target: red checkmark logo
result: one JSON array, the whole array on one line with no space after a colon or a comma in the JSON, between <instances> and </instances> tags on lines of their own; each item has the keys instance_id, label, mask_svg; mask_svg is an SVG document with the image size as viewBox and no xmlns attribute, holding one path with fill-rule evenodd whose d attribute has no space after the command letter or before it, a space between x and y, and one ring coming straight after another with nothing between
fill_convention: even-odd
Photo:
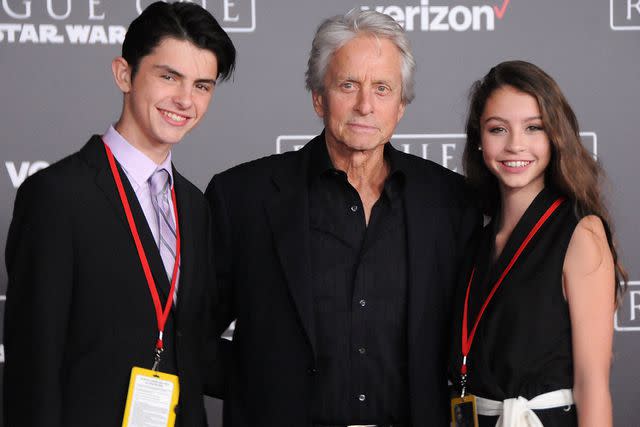
<instances>
[{"instance_id":1,"label":"red checkmark logo","mask_svg":"<svg viewBox=\"0 0 640 427\"><path fill-rule=\"evenodd\" d=\"M505 13L510 0L504 0L504 1L501 7L499 8L495 4L493 7L495 13L499 19L502 19Z\"/></svg>"}]
</instances>

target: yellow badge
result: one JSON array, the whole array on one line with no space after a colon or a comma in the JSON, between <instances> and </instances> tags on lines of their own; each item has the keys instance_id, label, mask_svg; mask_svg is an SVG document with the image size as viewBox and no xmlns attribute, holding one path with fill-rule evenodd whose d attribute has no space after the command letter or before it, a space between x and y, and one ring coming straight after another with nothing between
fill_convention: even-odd
<instances>
[{"instance_id":1,"label":"yellow badge","mask_svg":"<svg viewBox=\"0 0 640 427\"><path fill-rule=\"evenodd\" d=\"M476 397L473 395L465 395L467 396L452 398L451 401L451 411L452 427L478 427L478 420L476 406Z\"/></svg>"},{"instance_id":2,"label":"yellow badge","mask_svg":"<svg viewBox=\"0 0 640 427\"><path fill-rule=\"evenodd\" d=\"M175 410L179 397L179 384L177 376L138 367L132 368L122 427L174 427L176 415Z\"/></svg>"}]
</instances>

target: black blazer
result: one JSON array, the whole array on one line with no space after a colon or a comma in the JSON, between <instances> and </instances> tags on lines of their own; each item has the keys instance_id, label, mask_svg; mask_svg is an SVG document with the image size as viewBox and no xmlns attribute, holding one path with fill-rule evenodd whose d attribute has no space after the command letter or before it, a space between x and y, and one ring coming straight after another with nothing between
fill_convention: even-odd
<instances>
[{"instance_id":1,"label":"black blazer","mask_svg":"<svg viewBox=\"0 0 640 427\"><path fill-rule=\"evenodd\" d=\"M80 151L33 175L19 188L7 242L6 261L9 279L6 304L5 331L6 364L4 374L4 409L6 426L95 427L121 425L132 366L151 367L157 330L154 306L108 163L101 138L95 135ZM174 170L174 178L182 239L180 276L177 307L170 314L165 334L164 368L177 370L180 382L178 422L181 427L206 425L202 394L205 338L212 273L209 233L210 217L207 204L200 191ZM158 250L133 190L121 169L123 181L134 216L163 304L167 297L169 284Z\"/></svg>"},{"instance_id":2,"label":"black blazer","mask_svg":"<svg viewBox=\"0 0 640 427\"><path fill-rule=\"evenodd\" d=\"M213 209L216 268L222 302L218 322L220 330L237 318L234 339L224 349L227 366L227 391L224 404L224 426L229 427L252 426L305 427L311 425L310 404L314 376L323 374L315 368L316 346L310 274L308 172L311 145L325 143L321 134L299 151L272 156L241 165L213 177L205 193ZM414 427L448 424L446 357L450 335L450 312L456 270L459 266L464 247L479 219L479 212L467 201L462 177L430 162L411 155L400 154L397 167L407 173L404 197L408 235L408 343L411 420Z\"/></svg>"}]
</instances>

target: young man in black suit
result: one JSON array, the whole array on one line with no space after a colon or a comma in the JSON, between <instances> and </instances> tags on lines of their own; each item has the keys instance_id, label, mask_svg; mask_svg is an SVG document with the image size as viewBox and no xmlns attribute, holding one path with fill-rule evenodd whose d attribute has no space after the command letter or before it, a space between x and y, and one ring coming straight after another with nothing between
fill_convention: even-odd
<instances>
[{"instance_id":1,"label":"young man in black suit","mask_svg":"<svg viewBox=\"0 0 640 427\"><path fill-rule=\"evenodd\" d=\"M9 279L6 307L5 336L6 360L4 382L4 410L6 426L95 427L122 425L132 367L151 368L155 361L158 372L175 375L179 384L176 425L183 427L207 425L202 395L205 390L204 366L209 364L211 341L205 338L214 281L211 265L210 218L208 207L200 191L173 168L170 149L202 119L209 105L217 81L230 77L235 65L235 49L228 36L208 11L194 4L157 2L149 6L129 27L120 56L111 63L116 84L125 95L120 119L103 136L93 136L81 150L31 177L19 188L7 243L6 260Z\"/></svg>"},{"instance_id":2,"label":"young man in black suit","mask_svg":"<svg viewBox=\"0 0 640 427\"><path fill-rule=\"evenodd\" d=\"M214 177L205 193L213 209L217 277L221 293L220 328L236 319L234 340L225 347L228 377L224 409L224 427L287 426L303 427L364 425L371 426L448 426L448 404L446 369L450 319L450 302L462 251L479 219L479 213L467 200L462 177L431 162L398 151L388 143L413 94L414 60L404 30L390 17L376 12L356 10L324 21L315 35L306 78L316 112L324 121L324 131L299 151L269 157L235 167Z\"/></svg>"}]
</instances>

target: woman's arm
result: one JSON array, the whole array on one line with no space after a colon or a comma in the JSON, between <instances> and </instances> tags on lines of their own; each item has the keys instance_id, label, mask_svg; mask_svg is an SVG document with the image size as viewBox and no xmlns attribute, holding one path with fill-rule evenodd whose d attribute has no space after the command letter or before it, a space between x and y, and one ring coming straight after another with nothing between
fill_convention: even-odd
<instances>
[{"instance_id":1,"label":"woman's arm","mask_svg":"<svg viewBox=\"0 0 640 427\"><path fill-rule=\"evenodd\" d=\"M580 427L591 426L605 427L612 426L612 408L609 383L613 333L613 318L615 307L615 277L613 260L602 222L597 216L587 216L579 222L570 242L564 262L563 271L563 289L568 302L571 320L574 372L574 384L573 388Z\"/></svg>"}]
</instances>

